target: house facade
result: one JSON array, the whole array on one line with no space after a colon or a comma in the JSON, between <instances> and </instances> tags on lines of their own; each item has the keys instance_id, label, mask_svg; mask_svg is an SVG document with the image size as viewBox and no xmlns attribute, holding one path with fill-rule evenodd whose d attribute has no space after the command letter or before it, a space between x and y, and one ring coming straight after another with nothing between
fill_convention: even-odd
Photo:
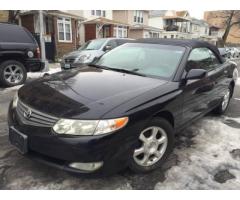
<instances>
[{"instance_id":1,"label":"house facade","mask_svg":"<svg viewBox=\"0 0 240 200\"><path fill-rule=\"evenodd\" d=\"M191 31L192 37L193 38L195 39L200 38L208 38L210 34L210 29L209 25L206 21L197 19L195 18L191 18L190 33Z\"/></svg>"},{"instance_id":2,"label":"house facade","mask_svg":"<svg viewBox=\"0 0 240 200\"><path fill-rule=\"evenodd\" d=\"M45 44L45 49L47 58L49 61L53 61L57 58L61 58L64 54L77 49L79 46L79 30L78 32L79 23L85 19L78 16L72 14L57 10L53 11L43 11L43 32ZM40 33L40 18L39 11L22 11L19 17L19 24L28 29L35 37L37 41L39 41Z\"/></svg>"},{"instance_id":3,"label":"house facade","mask_svg":"<svg viewBox=\"0 0 240 200\"><path fill-rule=\"evenodd\" d=\"M113 11L111 10L78 10L80 11L72 10L68 10L67 12L80 16L86 19L82 22L79 27L80 39L80 44L82 44L87 41L90 40L100 38L116 37L119 38L126 38L130 35L128 35L129 29L129 24L123 22L118 20L114 20L113 17Z\"/></svg>"},{"instance_id":4,"label":"house facade","mask_svg":"<svg viewBox=\"0 0 240 200\"><path fill-rule=\"evenodd\" d=\"M149 11L145 10L113 10L113 19L116 20L126 23L130 25L129 30L129 37L134 39L143 38L151 38L153 37L158 38L162 31L162 30L156 27L149 26Z\"/></svg>"},{"instance_id":5,"label":"house facade","mask_svg":"<svg viewBox=\"0 0 240 200\"><path fill-rule=\"evenodd\" d=\"M159 11L155 10L157 11L152 11L150 12L149 25L163 30L162 34L159 36L162 38L177 38L184 39L182 38L190 39L191 37L190 33L191 29L190 30L191 22L190 17L188 12L186 11L163 10Z\"/></svg>"}]
</instances>

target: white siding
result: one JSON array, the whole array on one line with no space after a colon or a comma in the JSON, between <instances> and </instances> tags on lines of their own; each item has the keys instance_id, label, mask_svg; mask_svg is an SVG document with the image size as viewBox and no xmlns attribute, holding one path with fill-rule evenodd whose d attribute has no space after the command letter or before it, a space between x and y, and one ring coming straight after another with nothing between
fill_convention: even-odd
<instances>
[{"instance_id":1,"label":"white siding","mask_svg":"<svg viewBox=\"0 0 240 200\"><path fill-rule=\"evenodd\" d=\"M153 18L149 18L149 26L155 27L161 29L165 28L164 27L164 22L162 17L151 17Z\"/></svg>"}]
</instances>

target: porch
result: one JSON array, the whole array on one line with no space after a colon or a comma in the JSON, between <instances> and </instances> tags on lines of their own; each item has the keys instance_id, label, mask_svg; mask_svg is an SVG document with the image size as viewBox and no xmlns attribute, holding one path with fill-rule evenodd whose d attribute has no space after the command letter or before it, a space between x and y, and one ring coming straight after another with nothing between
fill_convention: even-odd
<instances>
[{"instance_id":1,"label":"porch","mask_svg":"<svg viewBox=\"0 0 240 200\"><path fill-rule=\"evenodd\" d=\"M124 23L113 20L107 19L102 17L98 17L98 18L91 20L90 20L83 22L84 27L85 41L85 42L89 40L100 38L116 37L117 38L126 38L128 37L129 25Z\"/></svg>"}]
</instances>

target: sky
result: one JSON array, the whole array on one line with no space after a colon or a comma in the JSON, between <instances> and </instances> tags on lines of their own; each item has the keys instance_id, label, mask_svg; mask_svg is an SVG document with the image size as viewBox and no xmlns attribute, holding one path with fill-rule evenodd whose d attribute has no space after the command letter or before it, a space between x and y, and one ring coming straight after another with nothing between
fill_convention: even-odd
<instances>
[{"instance_id":1,"label":"sky","mask_svg":"<svg viewBox=\"0 0 240 200\"><path fill-rule=\"evenodd\" d=\"M203 19L204 15L204 10L198 9L196 10L189 10L190 16L198 19Z\"/></svg>"}]
</instances>

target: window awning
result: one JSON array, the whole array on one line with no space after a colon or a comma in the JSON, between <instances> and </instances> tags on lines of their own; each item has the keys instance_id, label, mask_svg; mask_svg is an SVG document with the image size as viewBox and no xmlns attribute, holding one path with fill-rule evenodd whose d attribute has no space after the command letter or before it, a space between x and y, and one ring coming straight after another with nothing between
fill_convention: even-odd
<instances>
[{"instance_id":1,"label":"window awning","mask_svg":"<svg viewBox=\"0 0 240 200\"><path fill-rule=\"evenodd\" d=\"M111 20L103 17L99 17L94 19L88 20L83 22L83 24L93 24L108 25L114 25L123 26L127 26L129 27L130 25L126 23L120 22L115 20Z\"/></svg>"}]
</instances>

